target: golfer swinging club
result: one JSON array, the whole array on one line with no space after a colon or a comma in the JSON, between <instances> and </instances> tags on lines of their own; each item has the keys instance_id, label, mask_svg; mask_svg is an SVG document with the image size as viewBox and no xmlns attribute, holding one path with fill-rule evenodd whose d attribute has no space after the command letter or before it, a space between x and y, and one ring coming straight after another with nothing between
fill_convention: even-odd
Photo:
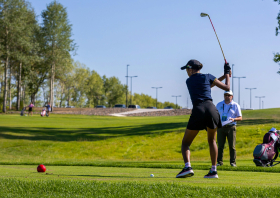
<instances>
[{"instance_id":1,"label":"golfer swinging club","mask_svg":"<svg viewBox=\"0 0 280 198\"><path fill-rule=\"evenodd\" d=\"M190 177L194 175L194 172L191 167L190 158L190 148L191 144L196 136L200 130L207 130L211 161L212 163L212 167L208 174L203 177L205 178L218 178L217 169L216 170L218 152L216 142L216 136L217 128L222 127L220 116L218 111L215 106L212 102L211 91L211 87L216 86L226 91L230 91L230 80L229 76L231 73L231 69L228 63L225 63L224 68L224 75L218 79L210 74L205 74L199 73L203 66L199 61L193 59L189 61L186 65L181 68L182 70L186 69L189 77L186 81L187 86L189 91L193 106L192 112L182 141L182 145L181 149L185 165L184 169L175 177L178 178ZM225 80L225 84L220 81Z\"/></svg>"}]
</instances>

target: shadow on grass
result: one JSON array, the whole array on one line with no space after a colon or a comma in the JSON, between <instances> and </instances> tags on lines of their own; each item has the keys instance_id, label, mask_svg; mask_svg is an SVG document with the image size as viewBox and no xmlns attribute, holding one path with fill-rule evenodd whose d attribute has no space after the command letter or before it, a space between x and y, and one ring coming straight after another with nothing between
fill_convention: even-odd
<instances>
[{"instance_id":1,"label":"shadow on grass","mask_svg":"<svg viewBox=\"0 0 280 198\"><path fill-rule=\"evenodd\" d=\"M114 176L110 175L73 175L59 174L59 176L68 177L85 177L100 178L132 178L139 179L148 178L152 178L150 177L143 177L127 176L122 176L118 175ZM155 177L158 178L167 178L165 177Z\"/></svg>"},{"instance_id":2,"label":"shadow on grass","mask_svg":"<svg viewBox=\"0 0 280 198\"><path fill-rule=\"evenodd\" d=\"M76 128L72 130L63 128L50 128L44 127L40 128L36 128L28 127L30 128L18 127L12 127L0 126L0 138L9 139L37 140L63 141L65 142L70 141L93 141L106 140L112 138L130 136L137 136L146 135L155 136L173 132L184 132L185 128L187 124L185 121L180 123L164 123L143 125L131 126L110 127L96 128Z\"/></svg>"},{"instance_id":3,"label":"shadow on grass","mask_svg":"<svg viewBox=\"0 0 280 198\"><path fill-rule=\"evenodd\" d=\"M238 121L238 126L251 125L266 124L272 124L279 123L279 120L271 119L246 119L244 120L243 120L239 122Z\"/></svg>"}]
</instances>

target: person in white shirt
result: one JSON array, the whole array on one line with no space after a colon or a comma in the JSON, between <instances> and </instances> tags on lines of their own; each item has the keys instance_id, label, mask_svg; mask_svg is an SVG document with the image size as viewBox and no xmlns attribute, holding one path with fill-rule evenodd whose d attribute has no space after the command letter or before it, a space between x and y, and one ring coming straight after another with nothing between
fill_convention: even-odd
<instances>
[{"instance_id":1,"label":"person in white shirt","mask_svg":"<svg viewBox=\"0 0 280 198\"><path fill-rule=\"evenodd\" d=\"M223 151L226 140L227 138L230 152L230 165L234 167L236 167L236 151L235 147L236 141L236 121L241 121L242 119L242 115L240 107L240 105L233 101L233 93L230 89L230 91L226 91L224 94L224 101L219 102L216 107L219 112L221 118L222 124L222 128L218 128L217 133L218 147L218 151L217 166L219 166L223 165Z\"/></svg>"}]
</instances>

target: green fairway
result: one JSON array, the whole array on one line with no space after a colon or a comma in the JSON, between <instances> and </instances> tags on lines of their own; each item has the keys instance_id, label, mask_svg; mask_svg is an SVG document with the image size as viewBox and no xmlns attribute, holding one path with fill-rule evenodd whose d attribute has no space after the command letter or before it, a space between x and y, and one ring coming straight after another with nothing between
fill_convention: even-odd
<instances>
[{"instance_id":1,"label":"green fairway","mask_svg":"<svg viewBox=\"0 0 280 198\"><path fill-rule=\"evenodd\" d=\"M1 157L0 162L17 162L24 163L31 162L38 163L42 162L47 163L90 163L97 160L130 161L172 161L179 162L182 160L181 151L181 142L189 116L157 117L127 117L121 118L101 116L59 115L53 115L48 118L42 118L37 115L30 117L21 117L18 115L0 115L0 153ZM252 158L252 151L257 144L261 143L263 135L272 127L280 128L279 120L280 114L280 109L269 109L265 110L244 111L244 120L240 122L237 131L237 160L244 160ZM205 131L201 131L191 146L192 156L192 160L197 161L209 161L209 153L207 140ZM225 151L225 159L228 159L228 152Z\"/></svg>"},{"instance_id":2,"label":"green fairway","mask_svg":"<svg viewBox=\"0 0 280 198\"><path fill-rule=\"evenodd\" d=\"M232 168L229 164L228 146L225 150L224 166L218 168L219 179L209 180L203 178L211 166L206 132L201 130L191 146L191 160L195 173L194 177L182 179L175 179L176 174L183 168L183 162L181 154L181 142L189 116L157 117L118 117L71 115L52 115L48 118L42 118L37 115L31 117L15 115L0 115L0 197L151 197L269 197L279 197L278 191L280 171L280 165L272 168L264 168L256 167L252 161L252 154L256 145L262 142L263 135L272 127L280 128L280 108L263 110L243 111L243 122L238 122L236 147L237 151L237 168ZM37 164L45 164L47 168L47 173L36 173ZM154 178L150 178L150 174L155 174Z\"/></svg>"},{"instance_id":3,"label":"green fairway","mask_svg":"<svg viewBox=\"0 0 280 198\"><path fill-rule=\"evenodd\" d=\"M220 179L204 179L203 176L208 172L204 170L195 170L195 175L190 178L186 178L176 179L175 176L181 169L162 169L140 168L124 168L76 166L48 166L46 173L36 173L36 166L16 165L0 165L1 176L0 181L0 193L3 195L15 196L28 195L34 197L38 196L57 196L61 197L74 196L84 196L113 197L117 197L122 195L128 197L134 196L141 197L162 197L185 196L187 195L196 197L203 196L207 196L207 193L213 192L207 197L232 196L258 196L262 197L272 192L275 192L269 197L276 197L280 195L278 188L280 184L279 178L279 174L275 173L236 172L227 171L219 171ZM264 178L270 178L269 182L263 183L260 188L260 182ZM154 177L149 176L154 173ZM44 193L40 195L39 192Z\"/></svg>"},{"instance_id":4,"label":"green fairway","mask_svg":"<svg viewBox=\"0 0 280 198\"><path fill-rule=\"evenodd\" d=\"M36 169L38 166L24 165L0 165L1 178L11 178L32 180L36 179L49 180L81 180L117 182L120 181L134 181L147 183L154 182L165 182L178 183L187 185L204 187L217 186L237 186L258 187L262 178L269 178L270 182L262 184L265 186L280 186L279 173L261 173L249 172L227 171L219 171L219 179L206 179L202 178L208 173L208 170L195 170L195 176L188 178L174 178L182 169L168 169L138 168L125 168L111 167L69 166L47 166L47 171L44 173L38 173ZM154 173L154 178L149 176Z\"/></svg>"}]
</instances>

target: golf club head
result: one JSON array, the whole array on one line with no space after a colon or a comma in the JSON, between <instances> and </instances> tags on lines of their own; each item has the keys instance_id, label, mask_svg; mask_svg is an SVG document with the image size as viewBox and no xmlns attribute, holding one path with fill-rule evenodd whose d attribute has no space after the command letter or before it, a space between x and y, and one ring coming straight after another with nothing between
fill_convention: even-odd
<instances>
[{"instance_id":1,"label":"golf club head","mask_svg":"<svg viewBox=\"0 0 280 198\"><path fill-rule=\"evenodd\" d=\"M200 16L203 17L205 17L209 15L205 13L201 13Z\"/></svg>"}]
</instances>

